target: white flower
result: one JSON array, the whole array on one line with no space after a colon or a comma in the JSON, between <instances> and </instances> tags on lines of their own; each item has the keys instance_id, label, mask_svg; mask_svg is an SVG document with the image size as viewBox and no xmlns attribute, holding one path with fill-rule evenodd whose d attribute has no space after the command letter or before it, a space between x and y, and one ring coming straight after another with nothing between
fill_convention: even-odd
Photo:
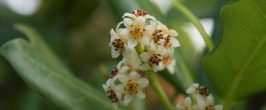
<instances>
[{"instance_id":1,"label":"white flower","mask_svg":"<svg viewBox=\"0 0 266 110\"><path fill-rule=\"evenodd\" d=\"M122 18L124 18L128 17L134 19L139 18L137 17L141 17L145 19L157 20L152 16L147 14L147 12L143 10L139 9L135 10L134 9L132 13L125 13Z\"/></svg>"},{"instance_id":2,"label":"white flower","mask_svg":"<svg viewBox=\"0 0 266 110\"><path fill-rule=\"evenodd\" d=\"M162 58L162 62L163 64L171 74L173 74L175 69L176 63L175 58L174 60L173 53L171 52L167 52L163 54Z\"/></svg>"},{"instance_id":3,"label":"white flower","mask_svg":"<svg viewBox=\"0 0 266 110\"><path fill-rule=\"evenodd\" d=\"M202 86L197 83L194 84L190 87L188 88L186 92L189 94L196 95L198 96L196 97L201 96L205 97L209 95L209 92L207 87Z\"/></svg>"},{"instance_id":4,"label":"white flower","mask_svg":"<svg viewBox=\"0 0 266 110\"><path fill-rule=\"evenodd\" d=\"M137 46L138 42L144 45L149 45L150 41L150 40L146 33L146 24L145 26L146 19L143 17L137 17L134 19L128 18L124 18L123 23L127 30L124 30L123 32L128 34L129 36L127 41L127 45L131 48L133 48Z\"/></svg>"},{"instance_id":5,"label":"white flower","mask_svg":"<svg viewBox=\"0 0 266 110\"><path fill-rule=\"evenodd\" d=\"M125 49L125 41L120 37L118 33L117 33L112 29L111 28L110 34L111 34L110 38L109 45L111 48L111 52L112 58L117 58Z\"/></svg>"},{"instance_id":6,"label":"white flower","mask_svg":"<svg viewBox=\"0 0 266 110\"><path fill-rule=\"evenodd\" d=\"M192 101L190 97L186 97L184 101L185 102L181 104L177 104L176 106L177 110L191 110L192 108Z\"/></svg>"},{"instance_id":7,"label":"white flower","mask_svg":"<svg viewBox=\"0 0 266 110\"><path fill-rule=\"evenodd\" d=\"M115 81L116 81L120 74L124 74L128 73L128 72L130 69L130 67L126 65L123 64L123 61L120 61L116 67L112 69L111 74L111 78Z\"/></svg>"},{"instance_id":8,"label":"white flower","mask_svg":"<svg viewBox=\"0 0 266 110\"><path fill-rule=\"evenodd\" d=\"M124 98L123 99L124 104L127 105L128 105L128 103L132 100L133 96L136 96L141 99L145 98L145 94L142 92L142 88L143 90L148 84L149 83L147 79L145 78L140 78L140 75L136 72L130 72L130 73L126 75L122 75L118 77L118 78L121 83L122 84L117 85L117 91L118 89L121 93L125 94Z\"/></svg>"},{"instance_id":9,"label":"white flower","mask_svg":"<svg viewBox=\"0 0 266 110\"><path fill-rule=\"evenodd\" d=\"M144 52L140 54L140 58L153 69L153 71L157 72L158 71L164 69L164 66L162 62L162 58L163 58L161 54L158 52L150 51L148 52Z\"/></svg>"},{"instance_id":10,"label":"white flower","mask_svg":"<svg viewBox=\"0 0 266 110\"><path fill-rule=\"evenodd\" d=\"M193 83L195 84L191 84L193 85L187 89L186 92L188 94L196 94L196 91L199 86L199 84L197 83Z\"/></svg>"},{"instance_id":11,"label":"white flower","mask_svg":"<svg viewBox=\"0 0 266 110\"><path fill-rule=\"evenodd\" d=\"M214 100L212 94L210 94L207 88L198 84L199 83L196 83L194 84L190 87L188 88L186 92L192 96L192 97L196 99L194 100L197 101L193 104L192 110L223 110L223 109L222 105L214 105Z\"/></svg>"},{"instance_id":12,"label":"white flower","mask_svg":"<svg viewBox=\"0 0 266 110\"><path fill-rule=\"evenodd\" d=\"M223 107L220 105L214 105L214 100L212 95L211 94L207 96L206 99L206 100L201 99L197 99L198 101L198 105L200 109L201 110L223 110Z\"/></svg>"},{"instance_id":13,"label":"white flower","mask_svg":"<svg viewBox=\"0 0 266 110\"><path fill-rule=\"evenodd\" d=\"M103 83L103 88L106 93L107 97L111 100L112 103L118 103L119 102L121 97L121 93L118 92L118 90L116 90L116 85L115 85L113 80L112 79L108 79L104 85Z\"/></svg>"}]
</instances>

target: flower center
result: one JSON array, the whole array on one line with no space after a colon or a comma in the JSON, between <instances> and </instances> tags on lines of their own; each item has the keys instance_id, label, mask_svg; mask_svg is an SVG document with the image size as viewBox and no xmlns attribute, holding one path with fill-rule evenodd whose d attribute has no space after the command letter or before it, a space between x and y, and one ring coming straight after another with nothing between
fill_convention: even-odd
<instances>
[{"instance_id":1,"label":"flower center","mask_svg":"<svg viewBox=\"0 0 266 110\"><path fill-rule=\"evenodd\" d=\"M115 39L112 43L112 44L115 48L115 51L121 52L124 48L124 42L120 39Z\"/></svg>"},{"instance_id":2,"label":"flower center","mask_svg":"<svg viewBox=\"0 0 266 110\"><path fill-rule=\"evenodd\" d=\"M117 96L113 90L109 90L105 93L107 93L107 97L113 102L111 103L115 103L119 101Z\"/></svg>"},{"instance_id":3,"label":"flower center","mask_svg":"<svg viewBox=\"0 0 266 110\"><path fill-rule=\"evenodd\" d=\"M167 65L171 63L172 59L170 56L166 56L162 58L164 59L162 60L164 65L165 63Z\"/></svg>"},{"instance_id":4,"label":"flower center","mask_svg":"<svg viewBox=\"0 0 266 110\"><path fill-rule=\"evenodd\" d=\"M111 74L111 78L115 77L118 73L118 67L117 69L116 67L112 69Z\"/></svg>"},{"instance_id":5,"label":"flower center","mask_svg":"<svg viewBox=\"0 0 266 110\"><path fill-rule=\"evenodd\" d=\"M130 33L134 39L138 39L142 37L143 36L145 31L146 31L143 25L137 24L132 24L132 26L131 24L129 28L130 32Z\"/></svg>"},{"instance_id":6,"label":"flower center","mask_svg":"<svg viewBox=\"0 0 266 110\"><path fill-rule=\"evenodd\" d=\"M152 36L154 42L158 44L159 45L161 45L163 42L164 38L163 34L164 35L162 32L162 30L157 30L152 34L153 38Z\"/></svg>"},{"instance_id":7,"label":"flower center","mask_svg":"<svg viewBox=\"0 0 266 110\"><path fill-rule=\"evenodd\" d=\"M161 56L162 57L160 54L153 54L151 58L149 60L149 64L152 65L159 65L159 64L162 60Z\"/></svg>"},{"instance_id":8,"label":"flower center","mask_svg":"<svg viewBox=\"0 0 266 110\"><path fill-rule=\"evenodd\" d=\"M204 96L208 96L209 94L208 88L203 86L198 86L200 87L196 88L196 90L199 94Z\"/></svg>"},{"instance_id":9,"label":"flower center","mask_svg":"<svg viewBox=\"0 0 266 110\"><path fill-rule=\"evenodd\" d=\"M170 35L168 35L165 39L164 47L167 48L171 47L172 45L170 41Z\"/></svg>"},{"instance_id":10,"label":"flower center","mask_svg":"<svg viewBox=\"0 0 266 110\"><path fill-rule=\"evenodd\" d=\"M137 10L135 10L131 13L134 14L136 17L141 16L146 16L147 14L147 12L143 10L139 9Z\"/></svg>"},{"instance_id":11,"label":"flower center","mask_svg":"<svg viewBox=\"0 0 266 110\"><path fill-rule=\"evenodd\" d=\"M213 105L209 105L205 107L204 110L214 110Z\"/></svg>"},{"instance_id":12,"label":"flower center","mask_svg":"<svg viewBox=\"0 0 266 110\"><path fill-rule=\"evenodd\" d=\"M128 80L126 85L124 89L126 91L131 95L134 95L138 93L138 82L135 80L132 79Z\"/></svg>"}]
</instances>

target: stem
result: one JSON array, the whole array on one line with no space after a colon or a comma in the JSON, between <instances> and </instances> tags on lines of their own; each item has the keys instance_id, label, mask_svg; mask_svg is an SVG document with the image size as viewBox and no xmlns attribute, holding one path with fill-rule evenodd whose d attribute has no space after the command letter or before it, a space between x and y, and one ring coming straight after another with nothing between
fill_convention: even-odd
<instances>
[{"instance_id":1,"label":"stem","mask_svg":"<svg viewBox=\"0 0 266 110\"><path fill-rule=\"evenodd\" d=\"M179 2L175 0L172 0L174 5L176 9L180 11L185 17L187 17L198 30L206 44L210 52L214 47L213 43L212 41L205 30L204 29L203 27L196 17L196 16L193 15L192 12L189 11L184 5Z\"/></svg>"},{"instance_id":2,"label":"stem","mask_svg":"<svg viewBox=\"0 0 266 110\"><path fill-rule=\"evenodd\" d=\"M168 99L164 91L163 90L163 89L160 85L159 81L156 75L156 73L151 70L149 70L145 73L147 74L147 78L149 79L149 82L153 90L159 97L159 98L163 103L168 110L172 110L174 109L171 103Z\"/></svg>"}]
</instances>

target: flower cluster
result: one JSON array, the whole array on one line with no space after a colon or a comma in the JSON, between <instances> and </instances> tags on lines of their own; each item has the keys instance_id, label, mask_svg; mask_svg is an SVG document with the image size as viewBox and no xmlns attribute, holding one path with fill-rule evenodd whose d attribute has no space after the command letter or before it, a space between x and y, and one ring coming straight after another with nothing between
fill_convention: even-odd
<instances>
[{"instance_id":1,"label":"flower cluster","mask_svg":"<svg viewBox=\"0 0 266 110\"><path fill-rule=\"evenodd\" d=\"M114 103L120 103L127 105L131 101L133 96L137 96L138 98L142 99L146 96L142 91L148 84L148 80L140 74L148 70L152 70L156 72L167 68L170 73L174 73L175 60L173 56L174 48L180 46L179 42L176 37L178 36L177 32L169 28L144 11L142 10L135 10L131 13L125 13L122 18L124 19L117 25L115 29L111 29L110 34L110 38L109 45L111 48L111 54L112 58L117 58L121 55L123 56L122 60L118 64L112 71L112 76L103 86L104 89L109 99Z\"/></svg>"},{"instance_id":2,"label":"flower cluster","mask_svg":"<svg viewBox=\"0 0 266 110\"><path fill-rule=\"evenodd\" d=\"M181 104L177 104L176 106L177 110L221 110L223 109L222 105L214 105L214 99L212 95L213 94L210 94L207 88L198 84L194 84L186 90L187 94L191 95L191 97L186 97L183 103ZM195 100L192 100L193 99Z\"/></svg>"}]
</instances>

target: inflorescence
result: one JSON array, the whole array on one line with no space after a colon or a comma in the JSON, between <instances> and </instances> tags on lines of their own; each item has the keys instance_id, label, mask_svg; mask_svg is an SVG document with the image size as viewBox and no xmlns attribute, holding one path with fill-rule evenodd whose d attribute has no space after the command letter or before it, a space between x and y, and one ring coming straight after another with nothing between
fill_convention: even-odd
<instances>
[{"instance_id":1,"label":"inflorescence","mask_svg":"<svg viewBox=\"0 0 266 110\"><path fill-rule=\"evenodd\" d=\"M141 73L150 70L156 72L167 68L170 73L174 73L175 61L173 56L174 52L174 48L180 46L179 42L176 38L178 34L175 30L170 29L145 11L141 10L135 10L131 13L125 13L122 18L124 19L117 25L115 29L111 29L110 34L110 38L109 45L111 48L111 54L112 58L117 58L122 54L122 61L120 61L116 67L112 70L111 75L112 75L103 86L104 89L108 97L114 104L119 103L126 105L131 101L134 96L136 96L141 99L145 98L145 95L142 90L147 87L149 82Z\"/></svg>"}]
</instances>

